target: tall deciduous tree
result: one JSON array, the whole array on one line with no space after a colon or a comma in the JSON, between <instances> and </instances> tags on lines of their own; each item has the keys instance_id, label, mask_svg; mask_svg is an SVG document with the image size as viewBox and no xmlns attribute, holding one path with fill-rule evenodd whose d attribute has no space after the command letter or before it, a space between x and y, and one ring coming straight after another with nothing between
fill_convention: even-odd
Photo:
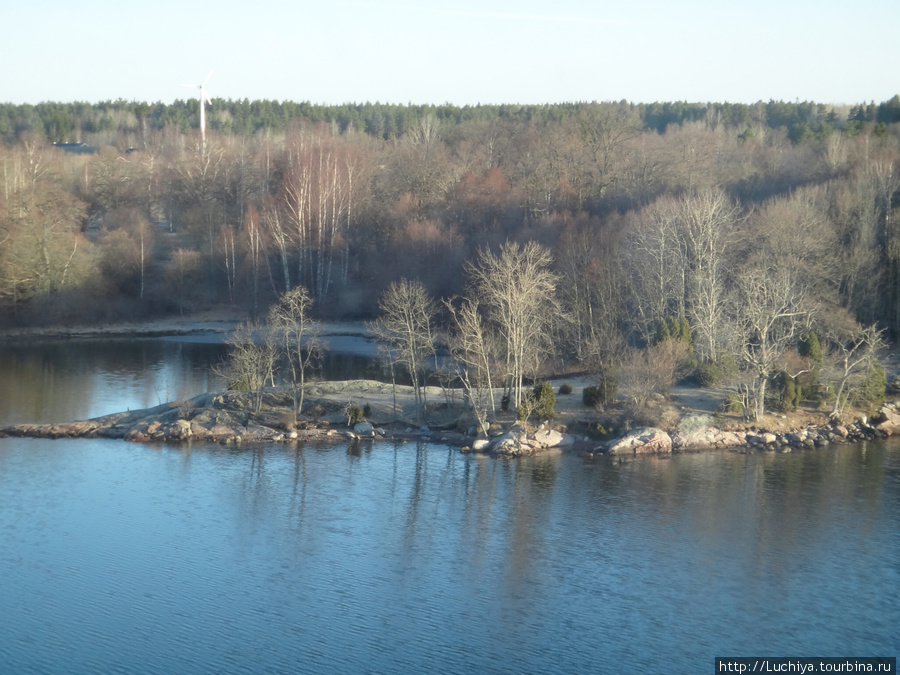
<instances>
[{"instance_id":1,"label":"tall deciduous tree","mask_svg":"<svg viewBox=\"0 0 900 675\"><path fill-rule=\"evenodd\" d=\"M240 322L235 330L226 340L229 350L222 372L232 389L250 391L254 412L260 410L266 384L273 382L275 365L277 357L277 348L271 334L255 320Z\"/></svg>"},{"instance_id":2,"label":"tall deciduous tree","mask_svg":"<svg viewBox=\"0 0 900 675\"><path fill-rule=\"evenodd\" d=\"M436 307L421 282L402 279L391 284L379 301L380 316L368 325L376 340L388 347L388 351L405 367L411 379L418 413L422 414L426 401L424 388L425 382L425 368L427 359L435 357L435 345L434 322Z\"/></svg>"},{"instance_id":3,"label":"tall deciduous tree","mask_svg":"<svg viewBox=\"0 0 900 675\"><path fill-rule=\"evenodd\" d=\"M556 294L558 277L550 268L553 260L548 249L534 242L523 244L507 242L495 253L486 248L479 251L475 261L466 265L472 294L484 307L503 343L506 368L506 385L516 409L522 402L524 380L526 376L535 374L541 362L553 353L551 330L560 310Z\"/></svg>"},{"instance_id":4,"label":"tall deciduous tree","mask_svg":"<svg viewBox=\"0 0 900 675\"><path fill-rule=\"evenodd\" d=\"M32 185L19 192L11 199L5 214L0 215L0 241L4 241L0 253L0 295L16 309L22 304L39 297L50 300L62 292L86 283L96 273L92 261L92 246L80 232L85 218L85 205L53 182Z\"/></svg>"},{"instance_id":5,"label":"tall deciduous tree","mask_svg":"<svg viewBox=\"0 0 900 675\"><path fill-rule=\"evenodd\" d=\"M755 376L751 414L758 421L765 412L765 399L767 383L784 351L795 341L802 328L808 324L810 315L803 287L799 284L790 259L760 260L752 263L740 272L737 280L738 296L738 314L737 319L741 332L742 358L745 365Z\"/></svg>"},{"instance_id":6,"label":"tall deciduous tree","mask_svg":"<svg viewBox=\"0 0 900 675\"><path fill-rule=\"evenodd\" d=\"M466 393L466 400L478 424L479 432L485 433L496 412L496 403L494 393L494 375L498 353L496 336L492 334L479 306L477 299L464 299L458 305L448 300L444 301L445 306L450 313L452 320L450 349L457 375Z\"/></svg>"},{"instance_id":7,"label":"tall deciduous tree","mask_svg":"<svg viewBox=\"0 0 900 675\"><path fill-rule=\"evenodd\" d=\"M311 318L312 299L306 287L298 286L283 294L269 312L268 321L269 330L273 333L273 339L278 341L288 367L293 395L295 416L302 411L306 385L310 370L320 353L321 345L317 331L317 323Z\"/></svg>"},{"instance_id":8,"label":"tall deciduous tree","mask_svg":"<svg viewBox=\"0 0 900 675\"><path fill-rule=\"evenodd\" d=\"M153 260L154 240L154 232L146 220L136 208L123 207L108 214L105 219L106 228L100 240L103 267L109 279L125 292L136 294L141 301L145 298L146 282L148 269Z\"/></svg>"},{"instance_id":9,"label":"tall deciduous tree","mask_svg":"<svg viewBox=\"0 0 900 675\"><path fill-rule=\"evenodd\" d=\"M726 250L734 242L733 229L739 209L725 193L717 189L707 189L682 199L680 213L685 251L688 263L688 298L687 309L694 334L694 344L700 358L715 361L724 344L722 331L727 303L726 268Z\"/></svg>"}]
</instances>

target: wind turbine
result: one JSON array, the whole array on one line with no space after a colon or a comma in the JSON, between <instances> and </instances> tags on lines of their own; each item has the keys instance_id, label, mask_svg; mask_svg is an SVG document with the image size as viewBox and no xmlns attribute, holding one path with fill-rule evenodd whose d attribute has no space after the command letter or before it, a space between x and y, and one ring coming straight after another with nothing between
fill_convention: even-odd
<instances>
[{"instance_id":1,"label":"wind turbine","mask_svg":"<svg viewBox=\"0 0 900 675\"><path fill-rule=\"evenodd\" d=\"M212 69L201 84L184 84L183 86L199 89L200 93L200 118L201 140L200 150L202 155L204 154L205 144L205 105L211 105L211 100L205 87L206 84L213 72Z\"/></svg>"}]
</instances>

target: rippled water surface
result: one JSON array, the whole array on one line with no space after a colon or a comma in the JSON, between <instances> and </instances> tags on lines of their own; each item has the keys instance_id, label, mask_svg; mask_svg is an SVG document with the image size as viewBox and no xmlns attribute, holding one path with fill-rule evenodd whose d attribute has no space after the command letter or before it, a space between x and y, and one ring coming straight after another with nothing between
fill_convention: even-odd
<instances>
[{"instance_id":1,"label":"rippled water surface","mask_svg":"<svg viewBox=\"0 0 900 675\"><path fill-rule=\"evenodd\" d=\"M714 655L896 655L900 614L900 451L879 444L784 456L697 455L620 464L588 464L570 455L514 462L469 458L448 447L410 444L228 450L218 446L151 447L112 441L56 441L7 439L0 442L0 657L1 672L623 672L625 663L649 672L708 672Z\"/></svg>"},{"instance_id":2,"label":"rippled water surface","mask_svg":"<svg viewBox=\"0 0 900 675\"><path fill-rule=\"evenodd\" d=\"M620 463L586 462L569 454L515 461L468 457L447 446L381 443L323 447L278 445L239 449L213 445L139 445L107 440L41 440L0 438L0 673L438 672L443 673L712 672L714 656L897 656L900 643L900 444L873 443L782 455L700 454ZM118 379L105 376L106 362L84 374L105 381L53 399L43 418L80 417L68 405L88 406L93 411L149 395L139 372ZM153 366L185 390L206 386L203 368L168 356ZM0 411L21 421L30 414L8 398Z\"/></svg>"}]
</instances>

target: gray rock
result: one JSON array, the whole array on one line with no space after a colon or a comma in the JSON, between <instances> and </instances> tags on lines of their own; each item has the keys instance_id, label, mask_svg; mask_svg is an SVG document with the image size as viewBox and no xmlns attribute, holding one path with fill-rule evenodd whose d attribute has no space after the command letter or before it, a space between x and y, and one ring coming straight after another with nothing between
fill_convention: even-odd
<instances>
[{"instance_id":1,"label":"gray rock","mask_svg":"<svg viewBox=\"0 0 900 675\"><path fill-rule=\"evenodd\" d=\"M360 437L375 437L375 432L374 428L372 424L368 422L360 422L355 424L353 428L353 432Z\"/></svg>"}]
</instances>

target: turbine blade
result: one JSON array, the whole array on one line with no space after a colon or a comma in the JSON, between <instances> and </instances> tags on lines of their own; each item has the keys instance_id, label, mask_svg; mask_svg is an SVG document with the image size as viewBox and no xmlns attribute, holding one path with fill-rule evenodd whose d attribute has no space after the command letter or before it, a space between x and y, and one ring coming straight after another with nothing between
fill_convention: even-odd
<instances>
[{"instance_id":1,"label":"turbine blade","mask_svg":"<svg viewBox=\"0 0 900 675\"><path fill-rule=\"evenodd\" d=\"M206 83L210 78L213 73L213 70L211 70L206 77L203 82L204 86Z\"/></svg>"}]
</instances>

